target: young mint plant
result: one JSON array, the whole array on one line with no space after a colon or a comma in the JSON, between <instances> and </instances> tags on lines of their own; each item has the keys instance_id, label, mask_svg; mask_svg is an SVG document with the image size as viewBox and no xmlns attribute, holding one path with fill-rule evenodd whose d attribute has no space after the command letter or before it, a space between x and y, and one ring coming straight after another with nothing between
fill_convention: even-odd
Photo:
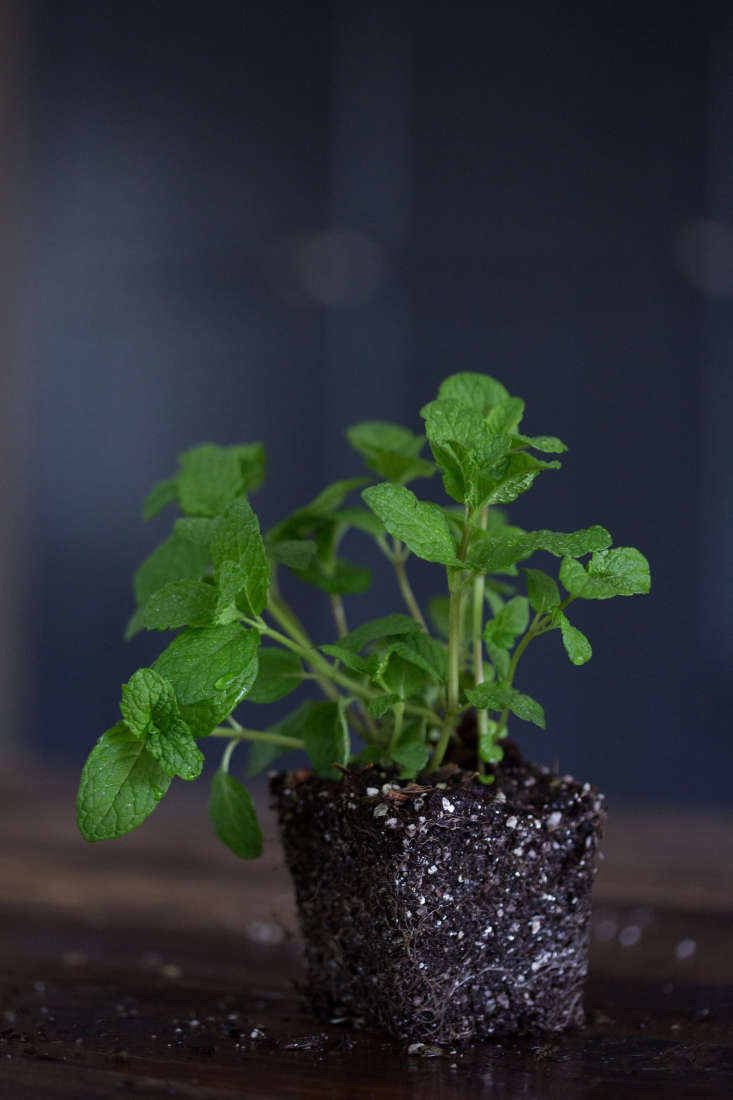
<instances>
[{"instance_id":1,"label":"young mint plant","mask_svg":"<svg viewBox=\"0 0 733 1100\"><path fill-rule=\"evenodd\" d=\"M191 781L203 772L198 740L225 739L226 745L211 785L210 816L217 835L240 858L254 858L262 852L262 837L250 793L230 772L232 753L243 741L251 745L246 775L257 775L286 750L305 750L315 771L337 783L352 760L379 764L409 778L474 754L476 779L490 784L512 716L545 728L544 708L515 685L518 664L529 643L545 633L557 632L572 664L582 665L592 656L590 642L565 613L574 600L598 600L650 591L649 563L637 549L611 546L611 535L600 525L573 532L529 531L510 524L502 508L530 488L540 474L561 464L538 456L567 450L557 437L520 433L524 404L496 380L478 373L450 375L422 411L424 434L381 420L352 425L346 436L372 474L339 480L263 535L248 497L263 481L265 461L261 443L230 447L204 444L181 455L177 474L155 485L142 507L145 519L174 504L180 509L170 535L142 564L133 578L136 607L125 636L142 630L178 631L150 667L137 670L122 689L120 722L101 736L83 768L78 797L78 824L84 838L94 841L123 835L147 818L176 776ZM404 610L349 626L345 601L369 590L370 570L342 555L342 540L351 529L373 540L393 570ZM283 569L322 591L332 607L335 637L315 640L280 591L277 572ZM240 704L275 703L306 685L316 685L324 700L303 699L284 719L264 729L234 715ZM435 564L444 572L445 590L430 602L427 619L410 585L407 567L411 555ZM425 499L406 485L439 472L449 503ZM542 553L544 569L522 564ZM547 571L548 559L560 559L557 577ZM357 754L351 740L355 733L364 744ZM475 709L474 726L463 717Z\"/></svg>"}]
</instances>

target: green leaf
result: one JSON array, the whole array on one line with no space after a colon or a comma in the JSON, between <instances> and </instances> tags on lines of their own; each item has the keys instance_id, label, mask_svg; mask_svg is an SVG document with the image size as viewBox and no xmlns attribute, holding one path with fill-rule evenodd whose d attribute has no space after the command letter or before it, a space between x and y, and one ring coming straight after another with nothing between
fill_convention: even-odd
<instances>
[{"instance_id":1,"label":"green leaf","mask_svg":"<svg viewBox=\"0 0 733 1100\"><path fill-rule=\"evenodd\" d=\"M588 565L588 575L597 581L601 580L612 579L618 595L648 594L651 585L649 564L645 556L633 547L619 547L614 549L602 550L593 554Z\"/></svg>"},{"instance_id":2,"label":"green leaf","mask_svg":"<svg viewBox=\"0 0 733 1100\"><path fill-rule=\"evenodd\" d=\"M315 704L310 700L305 700L294 710L290 712L268 728L272 732L276 732L288 736L299 738L303 738L303 729L309 714Z\"/></svg>"},{"instance_id":3,"label":"green leaf","mask_svg":"<svg viewBox=\"0 0 733 1100\"><path fill-rule=\"evenodd\" d=\"M251 742L247 775L252 776L264 771L279 756L288 750L281 745L270 742ZM313 704L310 700L306 700L293 711L268 728L268 732L283 734L287 736L301 737L305 719Z\"/></svg>"},{"instance_id":4,"label":"green leaf","mask_svg":"<svg viewBox=\"0 0 733 1100\"><path fill-rule=\"evenodd\" d=\"M402 767L401 778L413 778L426 767L430 754L426 742L423 723L419 720L414 722L406 723L399 738L397 746L389 751L389 756Z\"/></svg>"},{"instance_id":5,"label":"green leaf","mask_svg":"<svg viewBox=\"0 0 733 1100\"><path fill-rule=\"evenodd\" d=\"M210 817L217 837L236 855L245 859L253 859L261 856L263 846L262 833L251 796L244 786L226 772L220 769L213 775L209 807Z\"/></svg>"},{"instance_id":6,"label":"green leaf","mask_svg":"<svg viewBox=\"0 0 733 1100\"><path fill-rule=\"evenodd\" d=\"M160 513L166 505L178 500L178 477L172 477L157 482L152 488L144 500L142 511L143 519L147 520Z\"/></svg>"},{"instance_id":7,"label":"green leaf","mask_svg":"<svg viewBox=\"0 0 733 1100\"><path fill-rule=\"evenodd\" d=\"M237 596L237 604L247 615L258 616L267 604L270 575L270 568L264 542L261 536L257 517L246 498L238 498L229 505L224 513L216 519L211 545L211 556L217 576L224 563L232 563L242 570L242 587Z\"/></svg>"},{"instance_id":8,"label":"green leaf","mask_svg":"<svg viewBox=\"0 0 733 1100\"><path fill-rule=\"evenodd\" d=\"M144 609L138 607L127 622L123 637L123 641L128 641L139 632L144 629Z\"/></svg>"},{"instance_id":9,"label":"green leaf","mask_svg":"<svg viewBox=\"0 0 733 1100\"><path fill-rule=\"evenodd\" d=\"M387 763L384 759L384 750L379 746L371 744L364 746L360 753L354 759L362 765L372 764Z\"/></svg>"},{"instance_id":10,"label":"green leaf","mask_svg":"<svg viewBox=\"0 0 733 1100\"><path fill-rule=\"evenodd\" d=\"M414 634L422 630L421 625L408 615L400 614L393 614L371 620L361 625L339 640L339 646L343 649L357 653L367 644L371 642L396 635Z\"/></svg>"},{"instance_id":11,"label":"green leaf","mask_svg":"<svg viewBox=\"0 0 733 1100\"><path fill-rule=\"evenodd\" d=\"M476 572L494 573L528 557L536 551L542 550L557 556L576 557L609 546L612 540L608 531L598 525L570 533L562 533L543 530L518 534L498 535L494 538L482 538L469 547L467 562Z\"/></svg>"},{"instance_id":12,"label":"green leaf","mask_svg":"<svg viewBox=\"0 0 733 1100\"><path fill-rule=\"evenodd\" d=\"M494 618L486 624L484 634L485 640L502 649L506 649L513 645L515 639L527 629L529 618L529 604L527 598L521 596L517 596L507 602Z\"/></svg>"},{"instance_id":13,"label":"green leaf","mask_svg":"<svg viewBox=\"0 0 733 1100\"><path fill-rule=\"evenodd\" d=\"M587 662L592 657L592 648L590 642L582 632L571 624L563 612L558 610L553 617L553 622L560 625L564 646L569 658L573 664L580 666Z\"/></svg>"},{"instance_id":14,"label":"green leaf","mask_svg":"<svg viewBox=\"0 0 733 1100\"><path fill-rule=\"evenodd\" d=\"M520 434L515 434L514 440L518 446L527 446L545 453L564 453L568 448L561 440L556 437L550 436L538 436L530 437Z\"/></svg>"},{"instance_id":15,"label":"green leaf","mask_svg":"<svg viewBox=\"0 0 733 1100\"><path fill-rule=\"evenodd\" d=\"M482 484L486 477L508 454L511 446L511 438L507 435L492 433L477 406L470 406L459 400L442 398L427 404L420 412L426 421L426 431L433 455L441 469L446 490L453 499L470 504L472 508L483 507L485 494Z\"/></svg>"},{"instance_id":16,"label":"green leaf","mask_svg":"<svg viewBox=\"0 0 733 1100\"><path fill-rule=\"evenodd\" d=\"M127 683L122 686L121 713L130 733L143 741L153 727L166 728L178 715L178 706L173 685L152 668L143 668L136 671Z\"/></svg>"},{"instance_id":17,"label":"green leaf","mask_svg":"<svg viewBox=\"0 0 733 1100\"><path fill-rule=\"evenodd\" d=\"M130 731L123 721L103 734L92 751L83 769L77 799L78 826L82 836L90 842L119 837L136 827L152 812L169 787L171 779L143 742Z\"/></svg>"},{"instance_id":18,"label":"green leaf","mask_svg":"<svg viewBox=\"0 0 733 1100\"><path fill-rule=\"evenodd\" d=\"M316 544L313 540L295 539L289 539L267 544L267 551L272 561L277 564L282 564L294 570L303 570L310 565L316 553Z\"/></svg>"},{"instance_id":19,"label":"green leaf","mask_svg":"<svg viewBox=\"0 0 733 1100\"><path fill-rule=\"evenodd\" d=\"M207 548L210 543L214 528L214 519L203 517L180 517L175 520L174 532L181 538Z\"/></svg>"},{"instance_id":20,"label":"green leaf","mask_svg":"<svg viewBox=\"0 0 733 1100\"><path fill-rule=\"evenodd\" d=\"M400 695L396 693L385 693L369 700L367 704L367 710L371 717L378 719L382 718L390 708L400 701Z\"/></svg>"},{"instance_id":21,"label":"green leaf","mask_svg":"<svg viewBox=\"0 0 733 1100\"><path fill-rule=\"evenodd\" d=\"M398 643L393 643L381 657L378 667L374 675L374 679L385 687L390 694L396 694L400 700L406 700L416 694L421 693L427 678L436 679L436 675L432 669L426 672L423 666L413 659L406 659L397 652ZM415 654L410 655L414 658Z\"/></svg>"},{"instance_id":22,"label":"green leaf","mask_svg":"<svg viewBox=\"0 0 733 1100\"><path fill-rule=\"evenodd\" d=\"M588 574L583 564L570 557L566 557L562 561L559 572L559 579L568 592L575 597L584 596L585 591L591 592L593 588L589 582ZM608 591L607 597L616 594ZM604 591L609 586L600 586Z\"/></svg>"},{"instance_id":23,"label":"green leaf","mask_svg":"<svg viewBox=\"0 0 733 1100\"><path fill-rule=\"evenodd\" d=\"M439 397L457 399L477 409L485 417L495 405L509 397L508 391L501 383L487 375L474 372L460 372L450 376L443 381L439 390Z\"/></svg>"},{"instance_id":24,"label":"green leaf","mask_svg":"<svg viewBox=\"0 0 733 1100\"><path fill-rule=\"evenodd\" d=\"M264 447L261 441L249 444L237 445L230 448L239 460L243 478L245 491L253 491L260 487L264 479L266 463L266 456Z\"/></svg>"},{"instance_id":25,"label":"green leaf","mask_svg":"<svg viewBox=\"0 0 733 1100\"><path fill-rule=\"evenodd\" d=\"M457 559L455 547L448 522L442 510L433 503L419 501L412 492L403 486L385 483L363 490L362 496L367 504L383 522L388 532L405 543L411 552L425 560L450 565L460 565Z\"/></svg>"},{"instance_id":26,"label":"green leaf","mask_svg":"<svg viewBox=\"0 0 733 1100\"><path fill-rule=\"evenodd\" d=\"M180 580L165 585L147 600L143 613L144 626L148 629L174 629L185 625L204 626L212 621L217 607L218 597L217 591L213 586L202 581Z\"/></svg>"},{"instance_id":27,"label":"green leaf","mask_svg":"<svg viewBox=\"0 0 733 1100\"><path fill-rule=\"evenodd\" d=\"M371 675L375 669L378 662L375 654L367 658L363 657L356 653L339 645L328 644L317 647L325 654L339 661L351 670L361 674L366 674Z\"/></svg>"},{"instance_id":28,"label":"green leaf","mask_svg":"<svg viewBox=\"0 0 733 1100\"><path fill-rule=\"evenodd\" d=\"M190 730L180 716L173 685L150 667L137 670L122 689L121 711L127 728L132 735L144 740L147 748L169 775L180 775L182 779L191 780L197 778L203 766L203 757L196 745Z\"/></svg>"},{"instance_id":29,"label":"green leaf","mask_svg":"<svg viewBox=\"0 0 733 1100\"><path fill-rule=\"evenodd\" d=\"M510 655L507 649L501 648L492 641L486 641L486 648L488 656L495 671L497 680L504 680L509 676Z\"/></svg>"},{"instance_id":30,"label":"green leaf","mask_svg":"<svg viewBox=\"0 0 733 1100\"><path fill-rule=\"evenodd\" d=\"M371 572L368 568L354 565L342 559L335 559L327 567L318 561L313 561L307 569L297 571L296 575L305 582L310 583L330 594L360 594L368 590L371 580Z\"/></svg>"},{"instance_id":31,"label":"green leaf","mask_svg":"<svg viewBox=\"0 0 733 1100\"><path fill-rule=\"evenodd\" d=\"M353 491L365 485L369 479L362 477L355 477L347 479L340 479L324 488L304 509L310 516L323 518L330 516L340 507L347 496Z\"/></svg>"},{"instance_id":32,"label":"green leaf","mask_svg":"<svg viewBox=\"0 0 733 1100\"><path fill-rule=\"evenodd\" d=\"M378 460L371 464L372 468L382 477L390 481L401 484L420 478L432 477L435 472L435 466L430 461L420 458L411 459L400 455L382 454Z\"/></svg>"},{"instance_id":33,"label":"green leaf","mask_svg":"<svg viewBox=\"0 0 733 1100\"><path fill-rule=\"evenodd\" d=\"M408 635L404 639L394 643L390 647L394 653L426 672L434 680L444 683L447 676L447 651L445 645L433 638L425 632L415 632Z\"/></svg>"},{"instance_id":34,"label":"green leaf","mask_svg":"<svg viewBox=\"0 0 733 1100\"><path fill-rule=\"evenodd\" d=\"M276 743L264 741L254 741L250 744L246 776L252 777L266 770L275 759L286 751L282 745Z\"/></svg>"},{"instance_id":35,"label":"green leaf","mask_svg":"<svg viewBox=\"0 0 733 1100\"><path fill-rule=\"evenodd\" d=\"M514 452L505 460L500 474L492 476L482 488L483 505L492 505L512 502L520 495L530 488L537 476L544 470L562 468L559 461L544 462L524 452Z\"/></svg>"},{"instance_id":36,"label":"green leaf","mask_svg":"<svg viewBox=\"0 0 733 1100\"><path fill-rule=\"evenodd\" d=\"M139 606L143 608L149 597L168 583L180 580L196 580L204 575L208 566L208 552L206 547L195 544L176 534L172 534L145 560L135 573L134 582L135 597Z\"/></svg>"},{"instance_id":37,"label":"green leaf","mask_svg":"<svg viewBox=\"0 0 733 1100\"><path fill-rule=\"evenodd\" d=\"M244 477L238 456L230 449L209 443L195 447L179 456L179 479L181 508L187 514L197 516L215 516L223 510L227 504L244 491Z\"/></svg>"},{"instance_id":38,"label":"green leaf","mask_svg":"<svg viewBox=\"0 0 733 1100\"><path fill-rule=\"evenodd\" d=\"M504 751L501 745L496 741L494 732L483 732L479 734L479 755L480 759L487 763L498 763L503 759Z\"/></svg>"},{"instance_id":39,"label":"green leaf","mask_svg":"<svg viewBox=\"0 0 733 1100\"><path fill-rule=\"evenodd\" d=\"M216 608L213 616L209 621L214 624L221 625L234 622L242 618L243 613L247 613L248 607L240 608L237 603L245 587L247 577L240 563L225 560L217 571L216 581L218 587ZM244 597L240 602L245 603Z\"/></svg>"},{"instance_id":40,"label":"green leaf","mask_svg":"<svg viewBox=\"0 0 733 1100\"><path fill-rule=\"evenodd\" d=\"M559 574L561 583L571 595L587 599L605 599L620 595L625 596L648 593L650 589L650 573L647 559L636 548L620 547L594 553L586 570L582 564L568 557L563 560Z\"/></svg>"},{"instance_id":41,"label":"green leaf","mask_svg":"<svg viewBox=\"0 0 733 1100\"><path fill-rule=\"evenodd\" d=\"M255 487L260 483L264 467L264 452L261 444L255 444L225 448L214 444L203 444L180 455L179 490L181 508L186 514L196 516L216 516L246 489Z\"/></svg>"},{"instance_id":42,"label":"green leaf","mask_svg":"<svg viewBox=\"0 0 733 1100\"><path fill-rule=\"evenodd\" d=\"M351 446L366 457L375 452L389 452L411 458L417 457L425 443L424 437L417 435L407 428L391 422L383 421L364 421L349 427L346 432L346 436Z\"/></svg>"},{"instance_id":43,"label":"green leaf","mask_svg":"<svg viewBox=\"0 0 733 1100\"><path fill-rule=\"evenodd\" d=\"M259 668L257 677L248 695L248 701L256 703L269 703L277 701L286 696L301 684L303 672L299 658L292 652L271 647L260 647L258 655Z\"/></svg>"},{"instance_id":44,"label":"green leaf","mask_svg":"<svg viewBox=\"0 0 733 1100\"><path fill-rule=\"evenodd\" d=\"M338 764L344 766L348 763L350 748L348 731L342 699L337 702L326 701L313 704L304 718L302 733L307 754L316 772L325 778L338 779L341 775L333 765Z\"/></svg>"},{"instance_id":45,"label":"green leaf","mask_svg":"<svg viewBox=\"0 0 733 1100\"><path fill-rule=\"evenodd\" d=\"M197 746L189 727L183 719L175 717L165 729L153 728L148 735L146 744L148 749L170 776L177 775L183 780L190 781L199 777L203 768L204 758Z\"/></svg>"},{"instance_id":46,"label":"green leaf","mask_svg":"<svg viewBox=\"0 0 733 1100\"><path fill-rule=\"evenodd\" d=\"M324 521L331 520L341 507L346 497L353 491L364 486L369 480L365 477L341 479L325 487L313 500L278 523L267 534L268 544L284 540L301 539L320 528Z\"/></svg>"},{"instance_id":47,"label":"green leaf","mask_svg":"<svg viewBox=\"0 0 733 1100\"><path fill-rule=\"evenodd\" d=\"M377 539L384 537L385 532L382 524L378 517L368 510L360 507L346 507L338 510L335 514L335 518L338 524L345 527L353 527Z\"/></svg>"},{"instance_id":48,"label":"green leaf","mask_svg":"<svg viewBox=\"0 0 733 1100\"><path fill-rule=\"evenodd\" d=\"M437 633L447 640L449 635L449 611L450 601L448 597L442 596L435 596L430 599L428 603L428 614L433 627Z\"/></svg>"},{"instance_id":49,"label":"green leaf","mask_svg":"<svg viewBox=\"0 0 733 1100\"><path fill-rule=\"evenodd\" d=\"M249 631L236 622L228 625L199 628L188 628L176 637L154 663L155 670L173 684L182 716L197 737L207 735L221 721L231 713L255 682L258 666L257 655L259 636L256 631Z\"/></svg>"},{"instance_id":50,"label":"green leaf","mask_svg":"<svg viewBox=\"0 0 733 1100\"><path fill-rule=\"evenodd\" d=\"M508 684L499 682L480 685L466 691L467 698L476 708L500 711L507 709L521 719L529 721L545 729L544 711L541 705L530 697L519 692Z\"/></svg>"},{"instance_id":51,"label":"green leaf","mask_svg":"<svg viewBox=\"0 0 733 1100\"><path fill-rule=\"evenodd\" d=\"M493 584L485 584L485 598L492 612L492 616L496 616L500 610L504 607L506 601L504 597L496 591Z\"/></svg>"},{"instance_id":52,"label":"green leaf","mask_svg":"<svg viewBox=\"0 0 733 1100\"><path fill-rule=\"evenodd\" d=\"M538 613L548 612L559 606L561 600L558 587L554 579L542 571L536 569L524 568L523 571L526 578L529 602L532 608Z\"/></svg>"},{"instance_id":53,"label":"green leaf","mask_svg":"<svg viewBox=\"0 0 733 1100\"><path fill-rule=\"evenodd\" d=\"M403 483L416 477L431 476L435 470L432 464L418 457L425 442L424 438L399 425L383 421L368 421L350 427L346 434L350 445L363 456L367 466L389 481Z\"/></svg>"},{"instance_id":54,"label":"green leaf","mask_svg":"<svg viewBox=\"0 0 733 1100\"><path fill-rule=\"evenodd\" d=\"M522 399L514 397L508 397L493 406L486 417L486 422L492 432L506 434L514 433L523 416L525 405Z\"/></svg>"}]
</instances>

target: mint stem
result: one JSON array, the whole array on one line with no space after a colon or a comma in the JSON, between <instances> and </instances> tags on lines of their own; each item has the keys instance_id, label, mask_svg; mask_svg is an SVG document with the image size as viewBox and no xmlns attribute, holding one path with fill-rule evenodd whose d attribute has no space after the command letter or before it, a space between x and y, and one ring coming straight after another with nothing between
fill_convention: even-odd
<instances>
[{"instance_id":1,"label":"mint stem","mask_svg":"<svg viewBox=\"0 0 733 1100\"><path fill-rule=\"evenodd\" d=\"M371 689L341 672L331 664L313 647L305 647L291 638L272 628L261 618L255 619L245 618L244 622L297 654L315 669L323 687L327 678L341 686L357 698L369 700L381 694L379 691ZM406 703L405 713L424 716L435 725L440 725L442 719L428 707ZM334 697L338 697L338 692L329 684Z\"/></svg>"},{"instance_id":2,"label":"mint stem","mask_svg":"<svg viewBox=\"0 0 733 1100\"><path fill-rule=\"evenodd\" d=\"M239 726L235 730L224 727L217 727L207 736L231 739L233 744L243 740L271 743L281 745L286 748L301 749L305 746L301 739L268 731L257 731Z\"/></svg>"},{"instance_id":3,"label":"mint stem","mask_svg":"<svg viewBox=\"0 0 733 1100\"><path fill-rule=\"evenodd\" d=\"M337 594L330 594L330 601L339 638L344 637L348 632L348 626L343 601L341 595Z\"/></svg>"},{"instance_id":4,"label":"mint stem","mask_svg":"<svg viewBox=\"0 0 733 1100\"><path fill-rule=\"evenodd\" d=\"M228 774L230 759L232 754L238 742L236 738L232 737L232 731L223 731L230 738L230 742L225 748L220 765L220 770Z\"/></svg>"},{"instance_id":5,"label":"mint stem","mask_svg":"<svg viewBox=\"0 0 733 1100\"><path fill-rule=\"evenodd\" d=\"M338 699L339 693L328 680L324 680L309 654L316 651L308 635L291 609L279 595L270 600L267 608L272 616L287 632L298 648L294 648L289 639L283 640L283 635L275 634L271 635L285 645L297 652L314 668L319 685L326 696L333 700ZM256 628L262 630L262 627L255 623Z\"/></svg>"},{"instance_id":6,"label":"mint stem","mask_svg":"<svg viewBox=\"0 0 733 1100\"><path fill-rule=\"evenodd\" d=\"M389 753L393 754L398 745L402 729L405 707L405 703L401 702L394 705L394 727L389 747Z\"/></svg>"},{"instance_id":7,"label":"mint stem","mask_svg":"<svg viewBox=\"0 0 733 1100\"><path fill-rule=\"evenodd\" d=\"M473 603L472 610L473 620L472 624L473 646L474 682L477 687L484 682L483 642L482 635L484 612L485 588L485 574L478 574L475 578L473 584ZM488 713L484 708L477 712L478 731L477 752L477 767L480 774L486 769L480 755L480 748L482 736L488 733ZM488 508L484 507L480 514L480 525L482 530L486 530L488 517Z\"/></svg>"},{"instance_id":8,"label":"mint stem","mask_svg":"<svg viewBox=\"0 0 733 1100\"><path fill-rule=\"evenodd\" d=\"M448 747L460 707L460 669L463 590L463 570L448 567L447 572L450 595L449 600L448 675L446 709L439 740L437 744L428 771L435 771L440 767ZM465 561L470 534L471 512L466 508L461 544L458 553L459 560Z\"/></svg>"},{"instance_id":9,"label":"mint stem","mask_svg":"<svg viewBox=\"0 0 733 1100\"><path fill-rule=\"evenodd\" d=\"M538 612L527 631L517 646L511 659L506 682L511 685L520 659L529 644L533 639L550 630L555 629L550 622L550 617ZM495 740L499 739L508 719L509 710L505 709L500 715L495 733ZM558 610L562 611L578 597L570 595L559 605Z\"/></svg>"},{"instance_id":10,"label":"mint stem","mask_svg":"<svg viewBox=\"0 0 733 1100\"><path fill-rule=\"evenodd\" d=\"M427 626L425 620L410 584L405 565L406 557L403 548L403 544L397 540L393 540L394 544L394 554L390 558L394 566L400 592L411 615L422 627L427 632Z\"/></svg>"}]
</instances>

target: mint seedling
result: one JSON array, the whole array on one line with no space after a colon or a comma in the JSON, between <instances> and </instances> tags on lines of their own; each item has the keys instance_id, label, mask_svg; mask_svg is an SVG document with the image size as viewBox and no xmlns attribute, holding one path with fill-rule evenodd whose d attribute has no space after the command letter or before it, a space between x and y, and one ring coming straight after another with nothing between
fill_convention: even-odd
<instances>
[{"instance_id":1,"label":"mint seedling","mask_svg":"<svg viewBox=\"0 0 733 1100\"><path fill-rule=\"evenodd\" d=\"M372 421L350 427L346 435L370 474L337 481L264 535L248 499L265 474L261 443L224 448L208 443L182 454L177 474L157 484L144 502L146 518L175 503L181 511L170 536L142 563L133 580L137 606L126 631L129 638L142 629L179 631L150 668L136 671L122 690L121 720L101 737L84 767L78 797L78 827L88 841L117 837L137 826L151 813L175 776L191 781L200 775L203 761L197 740L222 738L227 744L211 790L210 813L217 835L239 856L250 859L261 853L261 834L250 795L228 771L234 748L250 743L248 776L265 769L284 751L304 748L316 773L337 782L352 759L394 768L403 779L435 771L453 755L462 761L473 751L477 779L490 784L512 716L545 728L544 708L515 684L520 657L535 638L555 632L573 664L583 665L592 655L590 642L567 616L575 599L598 600L649 592L648 562L636 548L611 548L611 535L600 525L569 533L524 530L509 523L502 508L530 488L540 474L561 466L534 453L556 455L567 449L557 437L519 433L525 404L488 376L464 372L445 379L436 398L422 409L425 435L387 422ZM369 570L340 556L343 537L351 527L375 542L394 573L404 610L349 628L344 597L353 597L353 613L360 621L358 597L370 587ZM321 590L332 607L335 634L333 638L313 638L278 589L278 571L284 569ZM305 683L315 683L325 697L321 703L306 700L276 725L258 729L250 706L242 723L234 714L240 704L273 702L294 693ZM407 566L412 555L439 566L446 586L424 614L410 585ZM438 473L449 500L439 504L406 486ZM476 709L476 733L461 745L464 713ZM543 569L523 563L541 553ZM364 746L355 754L353 735L359 735ZM559 559L557 577L547 571Z\"/></svg>"}]
</instances>

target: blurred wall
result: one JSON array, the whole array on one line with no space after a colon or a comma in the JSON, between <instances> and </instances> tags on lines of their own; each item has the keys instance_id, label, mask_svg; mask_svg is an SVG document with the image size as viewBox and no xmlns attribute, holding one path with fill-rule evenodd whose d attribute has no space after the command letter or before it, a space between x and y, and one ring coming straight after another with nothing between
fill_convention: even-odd
<instances>
[{"instance_id":1,"label":"blurred wall","mask_svg":"<svg viewBox=\"0 0 733 1100\"><path fill-rule=\"evenodd\" d=\"M711 557L703 534L728 486L720 476L721 432L730 409L728 342L732 287L717 294L714 317L704 275L713 246L732 273L728 116L731 40L725 5L578 6L572 11L541 4L212 4L149 5L38 1L33 31L30 266L27 472L32 580L33 666L42 688L29 701L27 736L38 750L77 765L98 733L115 721L120 682L155 652L158 637L123 646L119 635L131 609L130 574L170 521L139 522L139 502L151 482L173 470L176 452L198 441L265 440L271 456L268 488L256 505L268 525L333 478L359 469L339 434L350 421L375 417L418 423L417 410L452 370L486 370L528 400L527 430L557 434L570 445L562 474L548 473L511 513L521 523L567 529L601 521L621 544L639 545L653 563L653 596L582 607L577 620L594 641L595 659L581 670L571 668L552 637L527 657L522 679L546 705L550 731L522 737L527 752L599 782L613 795L669 801L729 800L730 732L719 716L730 684L730 654L710 645L721 594L731 592L732 524L715 519L719 550ZM390 578L376 580L373 598L349 602L353 623L390 608L395 598ZM329 631L326 613L302 593L317 636ZM417 587L425 596L441 585L436 570L417 569ZM706 225L722 217L724 244L711 246Z\"/></svg>"},{"instance_id":2,"label":"blurred wall","mask_svg":"<svg viewBox=\"0 0 733 1100\"><path fill-rule=\"evenodd\" d=\"M0 515L3 521L0 536L0 742L6 757L21 746L20 716L27 665L22 594L27 580L22 552L23 495L19 490L21 460L21 435L19 428L21 413L18 312L21 304L21 254L19 224L21 213L22 162L25 150L24 135L25 111L25 12L23 6L9 1L0 3L0 205Z\"/></svg>"}]
</instances>

